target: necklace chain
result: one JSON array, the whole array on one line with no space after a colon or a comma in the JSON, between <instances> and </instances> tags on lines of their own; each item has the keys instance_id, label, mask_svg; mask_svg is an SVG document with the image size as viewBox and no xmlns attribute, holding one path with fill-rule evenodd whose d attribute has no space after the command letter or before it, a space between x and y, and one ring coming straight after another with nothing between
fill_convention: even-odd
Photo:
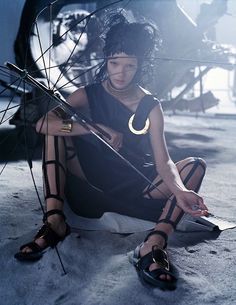
<instances>
[{"instance_id":1,"label":"necklace chain","mask_svg":"<svg viewBox=\"0 0 236 305\"><path fill-rule=\"evenodd\" d=\"M118 89L114 88L109 80L108 79L105 83L106 88L109 93L120 100L129 99L134 98L137 94L137 85L135 84L131 84L127 87L124 89Z\"/></svg>"}]
</instances>

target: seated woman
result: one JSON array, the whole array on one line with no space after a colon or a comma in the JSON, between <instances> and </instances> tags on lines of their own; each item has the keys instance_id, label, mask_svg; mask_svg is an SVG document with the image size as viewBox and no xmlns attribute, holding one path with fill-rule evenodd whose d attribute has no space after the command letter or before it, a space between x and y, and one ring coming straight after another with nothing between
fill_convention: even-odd
<instances>
[{"instance_id":1,"label":"seated woman","mask_svg":"<svg viewBox=\"0 0 236 305\"><path fill-rule=\"evenodd\" d=\"M140 175L103 143L94 137L87 129L67 116L62 109L58 107L49 112L37 122L36 128L39 133L45 134L45 141L43 157L43 168L45 192L46 210L44 217L44 224L31 243L22 246L19 252L14 256L20 260L36 260L42 257L42 251L50 246L54 247L58 242L63 240L70 232L63 213L63 202L65 197L70 200L72 192L78 194L78 198L87 197L83 194L84 184L89 189L88 196L93 195L94 200L89 199L79 203L78 209L86 216L102 215L106 211L114 212L156 222L155 228L147 236L144 242L135 249L131 260L138 270L141 277L149 283L162 289L174 289L176 285L176 278L171 270L166 250L168 237L174 230L184 213L189 213L194 216L207 215L207 209L201 197L196 193L199 189L205 173L205 163L202 159L191 157L174 164L168 153L164 135L164 126L163 113L159 101L149 92L141 87L140 83L146 78L150 68L150 60L157 44L157 33L155 27L148 23L130 23L121 15L113 19L113 24L105 36L104 54L105 60L93 84L82 87L69 96L68 103L77 111L88 107L92 121L106 133L101 134L104 140L129 161L140 171ZM101 133L94 126L89 126L94 133ZM96 195L101 199L97 205L96 201ZM71 185L78 185L76 191Z\"/></svg>"}]
</instances>

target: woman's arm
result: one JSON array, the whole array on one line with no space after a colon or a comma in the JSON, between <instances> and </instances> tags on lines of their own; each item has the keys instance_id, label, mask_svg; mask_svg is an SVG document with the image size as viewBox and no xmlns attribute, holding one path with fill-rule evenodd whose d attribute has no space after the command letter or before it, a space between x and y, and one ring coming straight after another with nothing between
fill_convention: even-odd
<instances>
[{"instance_id":1,"label":"woman's arm","mask_svg":"<svg viewBox=\"0 0 236 305\"><path fill-rule=\"evenodd\" d=\"M163 180L170 190L175 196L177 200L177 204L186 212L191 214L194 216L199 216L207 213L207 208L204 203L202 198L199 195L192 191L187 189L184 185L182 181L176 166L170 157L167 148L164 133L164 122L163 113L160 105L154 107L149 116L151 124L150 125L150 138L157 170ZM193 212L193 205L199 206L199 210Z\"/></svg>"},{"instance_id":2,"label":"woman's arm","mask_svg":"<svg viewBox=\"0 0 236 305\"><path fill-rule=\"evenodd\" d=\"M174 163L170 157L167 148L164 133L164 123L163 114L162 110L160 106L156 106L150 113L150 136L156 167L158 172L167 185L171 192L175 194L186 189L182 182L177 169Z\"/></svg>"},{"instance_id":3,"label":"woman's arm","mask_svg":"<svg viewBox=\"0 0 236 305\"><path fill-rule=\"evenodd\" d=\"M65 124L62 122L70 118L63 109L58 106L50 111L44 116L36 123L36 129L39 133L57 136L72 136L85 135L91 132L85 128L80 124L76 122L72 122L73 125L70 132L63 131L63 125ZM99 134L114 148L118 150L122 147L123 135L120 133L112 129L101 124L97 124L98 127L103 130L108 134L109 134L110 138L106 138L106 137L99 133L99 131L92 126L87 124L90 129ZM76 109L88 106L87 95L84 88L80 88L73 93L68 97L67 101L70 105Z\"/></svg>"},{"instance_id":4,"label":"woman's arm","mask_svg":"<svg viewBox=\"0 0 236 305\"><path fill-rule=\"evenodd\" d=\"M36 124L36 131L40 133L58 136L71 136L87 134L90 132L83 127L83 126L76 122L71 123L73 124L72 128L70 132L63 131L63 127L65 123L65 120L69 119L68 115L58 106L50 111L45 115L41 118L40 118ZM86 92L84 88L80 88L77 90L68 97L67 101L71 106L75 108L79 108L86 107L88 103Z\"/></svg>"}]
</instances>

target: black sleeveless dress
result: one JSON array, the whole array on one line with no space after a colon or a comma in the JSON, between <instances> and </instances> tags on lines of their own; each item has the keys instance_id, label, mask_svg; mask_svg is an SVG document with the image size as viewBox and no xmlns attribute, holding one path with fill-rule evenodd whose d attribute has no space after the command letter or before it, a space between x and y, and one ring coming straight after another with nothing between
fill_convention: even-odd
<instances>
[{"instance_id":1,"label":"black sleeveless dress","mask_svg":"<svg viewBox=\"0 0 236 305\"><path fill-rule=\"evenodd\" d=\"M100 217L105 212L114 212L143 219L154 221L158 219L166 200L161 200L143 199L142 192L149 183L130 167L104 144L92 135L87 135L73 138L81 166L89 182L89 184L69 174L67 178L66 195L69 203L73 210L78 214L85 217ZM144 135L137 135L129 131L128 122L133 112L106 91L100 82L85 87L88 98L91 119L96 123L102 124L122 133L123 135L123 146L118 152L128 160L145 175L151 182L157 175L153 160L151 145L148 133ZM140 102L134 118L133 125L139 129L143 127L149 113L155 106L159 104L158 100L151 95L145 95Z\"/></svg>"}]
</instances>

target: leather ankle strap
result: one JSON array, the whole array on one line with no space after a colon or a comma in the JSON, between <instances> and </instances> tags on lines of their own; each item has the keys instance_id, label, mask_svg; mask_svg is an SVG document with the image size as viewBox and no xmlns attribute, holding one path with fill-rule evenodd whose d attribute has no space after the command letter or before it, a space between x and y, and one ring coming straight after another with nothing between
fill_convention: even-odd
<instances>
[{"instance_id":1,"label":"leather ankle strap","mask_svg":"<svg viewBox=\"0 0 236 305\"><path fill-rule=\"evenodd\" d=\"M171 225L175 231L177 223L171 220L167 219L162 219L160 220L159 220L155 223L157 224L161 223L165 223Z\"/></svg>"},{"instance_id":2,"label":"leather ankle strap","mask_svg":"<svg viewBox=\"0 0 236 305\"><path fill-rule=\"evenodd\" d=\"M164 246L163 248L165 249L167 245L168 236L165 232L158 230L153 230L155 231L151 231L146 237L144 241L145 243L149 238L149 237L153 235L157 235L162 236L165 242Z\"/></svg>"},{"instance_id":3,"label":"leather ankle strap","mask_svg":"<svg viewBox=\"0 0 236 305\"><path fill-rule=\"evenodd\" d=\"M63 220L65 221L66 218L62 210L57 209L54 209L50 210L44 213L43 220L43 222L46 222L47 218L52 215L58 214L58 215L62 216Z\"/></svg>"}]
</instances>

